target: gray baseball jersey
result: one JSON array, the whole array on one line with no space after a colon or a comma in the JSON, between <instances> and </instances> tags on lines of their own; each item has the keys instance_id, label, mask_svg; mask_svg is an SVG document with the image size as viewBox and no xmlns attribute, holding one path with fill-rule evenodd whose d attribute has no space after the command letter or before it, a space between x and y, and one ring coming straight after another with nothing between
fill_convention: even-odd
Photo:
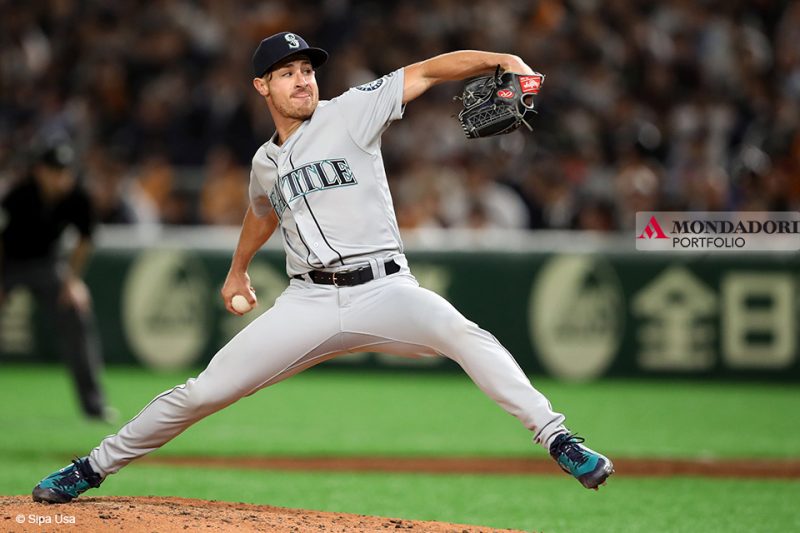
<instances>
[{"instance_id":1,"label":"gray baseball jersey","mask_svg":"<svg viewBox=\"0 0 800 533\"><path fill-rule=\"evenodd\" d=\"M402 117L402 102L404 71L400 69L370 83L354 88L329 101L321 101L310 120L305 121L280 147L274 143L274 136L258 150L253 159L249 190L252 208L256 215L263 216L272 208L278 216L287 259L287 273L292 276L314 269L339 269L369 259L384 259L403 251L381 153L381 135L391 122Z\"/></svg>"},{"instance_id":2,"label":"gray baseball jersey","mask_svg":"<svg viewBox=\"0 0 800 533\"><path fill-rule=\"evenodd\" d=\"M445 356L457 362L481 390L533 432L533 440L547 448L556 436L564 432L564 416L553 411L547 399L533 387L510 353L491 334L466 318L441 296L419 286L405 262L380 150L380 136L390 122L402 116L404 70L399 71L351 90L330 101L320 103L312 117L297 128L281 147L267 141L254 156L250 190L253 211L264 217L273 208L278 215L287 257L287 272L294 278L275 304L227 343L200 375L159 395L117 433L103 440L88 456L92 469L104 476L115 472L134 459L160 447L195 422L244 397L332 357L357 351L376 351L408 356ZM314 283L307 271L353 269L356 264L370 264L372 280L349 286ZM391 273L385 258L395 265Z\"/></svg>"}]
</instances>

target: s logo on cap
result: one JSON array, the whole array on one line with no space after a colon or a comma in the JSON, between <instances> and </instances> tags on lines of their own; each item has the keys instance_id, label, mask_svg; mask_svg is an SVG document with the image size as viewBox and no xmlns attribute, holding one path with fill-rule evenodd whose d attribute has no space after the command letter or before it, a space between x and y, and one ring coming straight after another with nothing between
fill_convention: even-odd
<instances>
[{"instance_id":1,"label":"s logo on cap","mask_svg":"<svg viewBox=\"0 0 800 533\"><path fill-rule=\"evenodd\" d=\"M294 49L299 48L300 44L298 40L296 35L292 33L287 33L284 37L287 42L289 46L289 48Z\"/></svg>"}]
</instances>

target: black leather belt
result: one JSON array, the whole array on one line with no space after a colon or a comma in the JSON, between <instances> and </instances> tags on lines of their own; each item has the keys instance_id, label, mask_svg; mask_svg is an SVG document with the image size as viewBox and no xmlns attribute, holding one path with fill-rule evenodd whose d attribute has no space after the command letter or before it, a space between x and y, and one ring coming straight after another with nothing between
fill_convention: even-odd
<instances>
[{"instance_id":1,"label":"black leather belt","mask_svg":"<svg viewBox=\"0 0 800 533\"><path fill-rule=\"evenodd\" d=\"M356 286L371 281L374 277L371 266L366 266L358 269L333 272L329 272L314 270L307 273L313 283L318 284L341 286ZM384 263L386 274L387 276L399 272L402 267L393 260L389 260ZM302 275L296 275L292 278L303 280L307 279Z\"/></svg>"}]
</instances>

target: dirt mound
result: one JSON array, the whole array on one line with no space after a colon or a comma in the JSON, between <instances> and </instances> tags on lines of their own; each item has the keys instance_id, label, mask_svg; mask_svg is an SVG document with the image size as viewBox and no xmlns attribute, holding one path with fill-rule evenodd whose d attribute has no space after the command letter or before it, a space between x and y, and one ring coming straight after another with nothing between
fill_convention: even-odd
<instances>
[{"instance_id":1,"label":"dirt mound","mask_svg":"<svg viewBox=\"0 0 800 533\"><path fill-rule=\"evenodd\" d=\"M304 510L258 505L179 498L143 497L84 497L64 505L51 505L34 503L29 496L0 497L0 531L19 532L81 531L112 532L157 532L162 533L194 531L233 532L294 532L298 533L369 532L408 530L423 532L480 532L511 531L468 525L395 519L380 517Z\"/></svg>"}]
</instances>

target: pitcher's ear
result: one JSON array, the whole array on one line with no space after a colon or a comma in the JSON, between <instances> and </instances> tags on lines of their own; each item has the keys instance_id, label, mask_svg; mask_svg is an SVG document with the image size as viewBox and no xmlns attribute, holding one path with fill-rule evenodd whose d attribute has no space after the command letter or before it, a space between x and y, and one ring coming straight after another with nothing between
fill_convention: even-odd
<instances>
[{"instance_id":1,"label":"pitcher's ear","mask_svg":"<svg viewBox=\"0 0 800 533\"><path fill-rule=\"evenodd\" d=\"M259 94L264 97L269 96L269 88L267 83L264 78L253 78L253 85Z\"/></svg>"}]
</instances>

